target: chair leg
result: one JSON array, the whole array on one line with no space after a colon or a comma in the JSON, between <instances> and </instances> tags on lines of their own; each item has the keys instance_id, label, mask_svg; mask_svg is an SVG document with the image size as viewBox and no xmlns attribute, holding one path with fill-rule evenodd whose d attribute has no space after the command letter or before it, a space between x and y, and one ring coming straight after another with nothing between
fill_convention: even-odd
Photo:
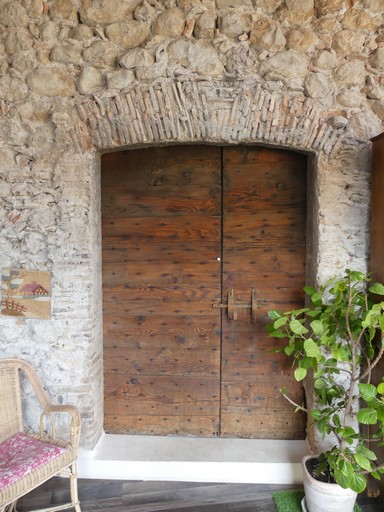
<instances>
[{"instance_id":1,"label":"chair leg","mask_svg":"<svg viewBox=\"0 0 384 512\"><path fill-rule=\"evenodd\" d=\"M70 485L71 501L76 512L81 512L78 496L77 472L76 463L77 462L74 462L71 466Z\"/></svg>"}]
</instances>

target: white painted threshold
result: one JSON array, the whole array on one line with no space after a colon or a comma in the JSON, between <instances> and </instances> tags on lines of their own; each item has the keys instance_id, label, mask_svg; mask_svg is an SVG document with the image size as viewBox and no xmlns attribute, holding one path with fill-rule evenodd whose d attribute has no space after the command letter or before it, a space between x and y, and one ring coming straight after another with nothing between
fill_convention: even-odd
<instances>
[{"instance_id":1,"label":"white painted threshold","mask_svg":"<svg viewBox=\"0 0 384 512\"><path fill-rule=\"evenodd\" d=\"M309 452L305 441L266 440L177 437L115 435L103 434L93 451L80 450L78 464L78 473L80 478L128 480L177 481L204 482L247 483L300 484L302 480L301 458Z\"/></svg>"}]
</instances>

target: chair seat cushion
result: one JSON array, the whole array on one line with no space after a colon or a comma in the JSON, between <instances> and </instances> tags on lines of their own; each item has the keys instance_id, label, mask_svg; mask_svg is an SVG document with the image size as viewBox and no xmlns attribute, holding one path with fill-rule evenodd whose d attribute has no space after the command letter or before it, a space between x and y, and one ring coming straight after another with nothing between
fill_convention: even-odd
<instances>
[{"instance_id":1,"label":"chair seat cushion","mask_svg":"<svg viewBox=\"0 0 384 512\"><path fill-rule=\"evenodd\" d=\"M40 468L67 451L65 448L39 440L22 433L17 433L0 444L0 489L4 488L13 484L31 472Z\"/></svg>"}]
</instances>

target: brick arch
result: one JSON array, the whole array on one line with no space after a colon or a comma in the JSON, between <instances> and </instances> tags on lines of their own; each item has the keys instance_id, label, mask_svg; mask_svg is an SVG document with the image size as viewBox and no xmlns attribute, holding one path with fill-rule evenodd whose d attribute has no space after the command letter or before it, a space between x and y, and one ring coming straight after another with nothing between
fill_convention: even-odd
<instances>
[{"instance_id":1,"label":"brick arch","mask_svg":"<svg viewBox=\"0 0 384 512\"><path fill-rule=\"evenodd\" d=\"M244 143L272 144L297 150L332 155L345 136L345 128L335 128L328 123L329 113L314 101L301 95L283 93L279 91L269 92L263 86L240 82L231 83L222 81L210 82L179 82L170 81L147 85L138 85L125 92L102 98L89 98L76 106L81 121L72 133L77 152L93 148L101 150L137 145L181 142L194 143L202 142L239 144Z\"/></svg>"}]
</instances>

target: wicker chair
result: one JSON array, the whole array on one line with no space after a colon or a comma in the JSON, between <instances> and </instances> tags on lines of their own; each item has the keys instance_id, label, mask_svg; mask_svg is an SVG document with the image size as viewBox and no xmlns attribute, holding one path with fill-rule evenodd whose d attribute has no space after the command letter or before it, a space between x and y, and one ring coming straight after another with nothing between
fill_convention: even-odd
<instances>
[{"instance_id":1,"label":"wicker chair","mask_svg":"<svg viewBox=\"0 0 384 512\"><path fill-rule=\"evenodd\" d=\"M0 512L16 512L16 504L18 499L55 475L68 476L70 480L70 488L71 502L38 510L53 511L75 508L76 512L81 512L78 497L76 463L80 429L80 418L78 410L72 406L51 405L33 368L27 362L16 359L0 360ZM23 414L23 374L31 384L41 407L39 434L25 434ZM70 425L67 440L55 438L55 421L57 413L67 413ZM44 432L48 423L49 434Z\"/></svg>"}]
</instances>

